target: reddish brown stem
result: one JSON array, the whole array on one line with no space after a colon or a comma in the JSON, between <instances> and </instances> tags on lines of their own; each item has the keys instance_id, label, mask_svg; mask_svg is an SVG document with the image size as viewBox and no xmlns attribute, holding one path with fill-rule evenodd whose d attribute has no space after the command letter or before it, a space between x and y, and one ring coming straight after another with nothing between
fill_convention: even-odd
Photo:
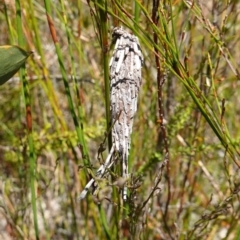
<instances>
[{"instance_id":1,"label":"reddish brown stem","mask_svg":"<svg viewBox=\"0 0 240 240\"><path fill-rule=\"evenodd\" d=\"M168 207L170 203L171 195L170 171L169 160L169 153L166 129L163 122L164 111L163 108L163 96L162 91L163 85L165 81L165 78L163 70L161 69L159 53L158 48L154 47L155 56L155 60L157 69L157 74L158 94L158 105L159 111L158 109L159 118L158 122L160 126L162 134L164 145L165 152L166 166L167 174L166 174L168 189L168 194L167 198L166 207L163 216L164 222L170 236L171 238L171 234L169 229L167 225ZM159 17L158 12L159 4L159 0L153 0L152 16L152 20L153 22L156 26L158 25ZM158 37L156 33L154 31L153 36L155 46L159 45L158 44Z\"/></svg>"}]
</instances>

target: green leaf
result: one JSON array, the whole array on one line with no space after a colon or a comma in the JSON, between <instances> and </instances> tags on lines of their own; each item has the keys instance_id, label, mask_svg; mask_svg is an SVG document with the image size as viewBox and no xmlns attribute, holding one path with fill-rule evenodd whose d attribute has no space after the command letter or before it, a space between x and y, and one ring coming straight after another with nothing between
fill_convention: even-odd
<instances>
[{"instance_id":1,"label":"green leaf","mask_svg":"<svg viewBox=\"0 0 240 240\"><path fill-rule=\"evenodd\" d=\"M19 47L17 46L6 45L4 46L0 46L0 85L4 84L7 81L19 70L21 66L23 66L26 60L32 53L33 52L27 52Z\"/></svg>"}]
</instances>

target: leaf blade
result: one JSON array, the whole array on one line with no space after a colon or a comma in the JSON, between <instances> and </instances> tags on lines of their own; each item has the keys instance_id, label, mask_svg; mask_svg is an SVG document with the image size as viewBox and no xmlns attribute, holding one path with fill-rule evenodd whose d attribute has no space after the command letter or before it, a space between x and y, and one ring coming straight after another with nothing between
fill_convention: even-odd
<instances>
[{"instance_id":1,"label":"leaf blade","mask_svg":"<svg viewBox=\"0 0 240 240\"><path fill-rule=\"evenodd\" d=\"M27 59L32 53L33 52L27 52L21 48L17 46L11 45L3 45L5 46L0 46L0 85L1 85L8 81L20 68L25 63Z\"/></svg>"}]
</instances>

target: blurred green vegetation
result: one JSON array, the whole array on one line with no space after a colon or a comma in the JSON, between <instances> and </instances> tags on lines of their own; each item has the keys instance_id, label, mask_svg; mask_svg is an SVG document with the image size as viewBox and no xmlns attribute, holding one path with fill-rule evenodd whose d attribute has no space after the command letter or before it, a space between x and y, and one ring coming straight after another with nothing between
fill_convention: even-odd
<instances>
[{"instance_id":1,"label":"blurred green vegetation","mask_svg":"<svg viewBox=\"0 0 240 240\"><path fill-rule=\"evenodd\" d=\"M7 239L210 239L240 239L240 203L239 199L240 181L240 147L240 84L239 63L240 35L239 1L185 1L155 0L149 1L91 0L65 1L4 0L0 7L0 45L19 45L26 50L35 52L28 60L25 68L0 88L0 239ZM112 169L111 177L102 182L98 198L94 197L89 193L86 199L78 201L79 193L108 154L107 128L109 121L109 95L108 62L111 56L111 29L115 26L122 26L139 37L144 56L143 79L138 105L138 111L134 119L130 159L129 200L123 205L117 182L121 175L118 167ZM102 142L106 150L101 153Z\"/></svg>"}]
</instances>

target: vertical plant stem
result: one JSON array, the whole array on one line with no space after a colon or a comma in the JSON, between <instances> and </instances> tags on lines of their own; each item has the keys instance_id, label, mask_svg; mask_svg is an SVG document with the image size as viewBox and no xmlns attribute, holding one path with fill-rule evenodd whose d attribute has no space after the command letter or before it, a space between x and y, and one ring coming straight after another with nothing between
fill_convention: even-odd
<instances>
[{"instance_id":1,"label":"vertical plant stem","mask_svg":"<svg viewBox=\"0 0 240 240\"><path fill-rule=\"evenodd\" d=\"M80 126L76 113L75 113L73 101L71 95L70 89L68 81L67 73L65 68L61 50L58 42L56 29L55 29L51 11L51 5L49 0L44 1L45 5L47 18L53 42L54 42L60 68L63 79L64 85L66 92L68 103L73 120L75 126L78 139L80 148L82 153L84 164L87 165L89 164L89 157L87 147L85 143L83 130Z\"/></svg>"},{"instance_id":2,"label":"vertical plant stem","mask_svg":"<svg viewBox=\"0 0 240 240\"><path fill-rule=\"evenodd\" d=\"M30 1L28 2L30 19L31 20L35 38L35 46L39 55L41 56L41 64L39 70L41 70L43 75L43 79L46 81L42 81L43 87L49 99L53 109L57 117L56 121L57 121L57 119L61 126L61 131L65 131L67 128L66 124L64 120L63 116L58 104L58 100L51 81L49 81L48 72L45 56L43 50L43 48L39 32L39 25L37 20L35 16L35 9L33 5L32 0L28 0Z\"/></svg>"},{"instance_id":3,"label":"vertical plant stem","mask_svg":"<svg viewBox=\"0 0 240 240\"><path fill-rule=\"evenodd\" d=\"M167 229L170 237L172 238L170 230L167 223L168 209L171 197L171 191L170 176L169 155L168 145L166 129L163 122L163 115L164 117L163 108L163 99L162 88L165 81L165 77L163 71L163 69L161 69L160 62L159 53L158 49L154 46L155 55L155 59L157 71L157 75L158 95L158 100L159 118L158 122L159 122L162 134L164 144L165 154L167 160L166 165L167 173L166 175L168 187L168 193L166 205L164 213L164 222ZM156 26L158 25L159 17L158 12L159 4L159 0L153 0L152 16L152 20L153 22ZM154 43L157 45L158 43L158 37L155 31L153 34Z\"/></svg>"},{"instance_id":4,"label":"vertical plant stem","mask_svg":"<svg viewBox=\"0 0 240 240\"><path fill-rule=\"evenodd\" d=\"M36 173L35 159L34 144L32 132L32 116L30 98L29 87L28 82L26 79L26 73L25 66L23 66L20 70L20 77L23 87L24 98L25 102L26 114L26 118L27 134L29 151L30 169L30 181L31 195L31 199L33 215L34 226L36 239L39 239L39 231L38 227L37 210L36 198L35 189L35 171ZM20 2L21 1L17 0L15 2L17 15L16 18L17 25L18 43L20 47L24 47L23 33L22 26L21 7Z\"/></svg>"},{"instance_id":5,"label":"vertical plant stem","mask_svg":"<svg viewBox=\"0 0 240 240\"><path fill-rule=\"evenodd\" d=\"M72 216L72 220L71 229L72 233L74 233L77 238L78 240L79 238L79 228L77 227L76 216L75 208L74 204L74 200L72 196L71 192L68 192L68 198L70 201L70 205ZM66 156L64 156L64 162L65 168L64 172L66 179L66 187L69 188L70 188L71 180L71 178L68 165L68 161Z\"/></svg>"},{"instance_id":6,"label":"vertical plant stem","mask_svg":"<svg viewBox=\"0 0 240 240\"><path fill-rule=\"evenodd\" d=\"M105 234L107 239L110 240L112 239L111 236L107 223L106 219L106 215L101 205L99 205L98 208L100 215L102 225L104 229Z\"/></svg>"},{"instance_id":7,"label":"vertical plant stem","mask_svg":"<svg viewBox=\"0 0 240 240\"><path fill-rule=\"evenodd\" d=\"M4 0L4 8L3 6L4 13L8 27L9 35L11 44L12 42L13 44L13 38L14 40L13 35L11 22L8 15L7 10L6 2Z\"/></svg>"},{"instance_id":8,"label":"vertical plant stem","mask_svg":"<svg viewBox=\"0 0 240 240\"><path fill-rule=\"evenodd\" d=\"M100 8L99 9L100 17L100 21L101 41L101 46L103 58L104 79L105 85L105 105L106 119L106 123L107 127L106 132L109 132L108 139L108 147L110 152L110 150L112 145L112 141L110 131L109 131L111 126L110 107L110 91L109 72L109 56L108 51L109 47L108 42L108 34L107 15L107 1L101 0L99 0L99 4L106 7L105 8L104 10Z\"/></svg>"},{"instance_id":9,"label":"vertical plant stem","mask_svg":"<svg viewBox=\"0 0 240 240\"><path fill-rule=\"evenodd\" d=\"M108 147L110 152L112 145L112 137L110 129L111 127L110 105L110 92L109 71L109 56L108 51L109 47L108 42L108 32L107 11L107 1L105 0L99 0L98 3L105 8L97 8L98 12L99 10L100 20L99 29L100 33L101 45L103 60L104 79L105 87L105 101L106 123L106 132L109 133L108 136ZM103 210L104 209L100 206L99 205L99 209L101 217L101 221L104 228L105 232L107 238L110 239L111 237L109 233L109 229L106 223L106 215ZM116 192L113 188L113 196L115 200L116 198ZM114 219L116 220L116 214ZM117 228L117 223L115 224Z\"/></svg>"},{"instance_id":10,"label":"vertical plant stem","mask_svg":"<svg viewBox=\"0 0 240 240\"><path fill-rule=\"evenodd\" d=\"M135 19L134 23L134 27L137 33L138 30L139 20L140 11L140 7L138 1L135 0L135 4L134 15L134 21Z\"/></svg>"},{"instance_id":11,"label":"vertical plant stem","mask_svg":"<svg viewBox=\"0 0 240 240\"><path fill-rule=\"evenodd\" d=\"M73 79L74 83L75 92L77 97L78 105L78 117L80 121L80 125L79 127L81 130L81 140L85 150L86 148L87 150L86 143L83 132L83 116L82 111L83 113L82 106L78 88L78 84L76 80L76 71L74 59L73 55L73 51L71 41L71 35L69 30L67 21L67 17L65 13L66 11L64 6L64 2L61 0L60 1L62 9L63 19L66 33L68 42L69 51L71 59L71 75Z\"/></svg>"}]
</instances>

